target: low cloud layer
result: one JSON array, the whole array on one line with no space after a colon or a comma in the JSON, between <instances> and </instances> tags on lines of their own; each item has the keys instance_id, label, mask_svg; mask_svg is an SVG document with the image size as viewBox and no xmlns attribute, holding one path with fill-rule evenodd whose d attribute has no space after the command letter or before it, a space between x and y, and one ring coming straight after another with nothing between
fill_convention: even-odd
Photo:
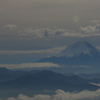
<instances>
[{"instance_id":1,"label":"low cloud layer","mask_svg":"<svg viewBox=\"0 0 100 100\"><path fill-rule=\"evenodd\" d=\"M68 35L69 34L73 34L73 31L69 31L66 29L56 29L58 28L52 29L47 28L39 29L34 29L31 27L26 29L25 29L21 32L23 33L19 35L26 36L28 36L29 35L33 37L33 38L37 38L48 37L61 36Z\"/></svg>"},{"instance_id":2,"label":"low cloud layer","mask_svg":"<svg viewBox=\"0 0 100 100\"><path fill-rule=\"evenodd\" d=\"M29 63L15 64L0 64L0 67L4 67L10 69L24 68L35 68L48 67L59 67L59 65L57 64L47 62L45 63Z\"/></svg>"},{"instance_id":3,"label":"low cloud layer","mask_svg":"<svg viewBox=\"0 0 100 100\"><path fill-rule=\"evenodd\" d=\"M97 26L92 26L80 27L80 30L78 31L73 30L61 29L51 29L47 28L41 29L34 29L31 27L27 29L25 29L21 32L20 36L32 36L34 38L39 38L48 37L63 36L69 36L73 37L71 36L76 37L84 37L93 36L100 35L100 25L95 25Z\"/></svg>"},{"instance_id":4,"label":"low cloud layer","mask_svg":"<svg viewBox=\"0 0 100 100\"><path fill-rule=\"evenodd\" d=\"M94 26L92 26L80 27L80 30L78 31L73 30L61 29L56 28L54 29L47 28L37 29L33 29L32 27L28 28L24 28L24 30L20 31L20 34L18 35L23 37L24 35L24 37L27 36L31 36L31 39L38 38L44 38L48 37L52 38L58 36L64 36L69 37L67 36L74 37L82 37L95 36L99 36L100 34L100 25L98 24Z\"/></svg>"},{"instance_id":5,"label":"low cloud layer","mask_svg":"<svg viewBox=\"0 0 100 100\"><path fill-rule=\"evenodd\" d=\"M59 89L60 90L57 90L55 95L44 95L40 94L36 95L33 97L29 97L25 95L21 94L18 94L20 95L16 98L12 97L7 99L8 100L100 100L100 89L99 89L96 91L91 91L85 90L81 92L77 93L73 93L67 92L64 91Z\"/></svg>"},{"instance_id":6,"label":"low cloud layer","mask_svg":"<svg viewBox=\"0 0 100 100\"><path fill-rule=\"evenodd\" d=\"M96 36L100 36L100 25L98 24L94 26L88 26L84 27L80 26L79 28L81 29L77 31L76 30L72 30L64 29L56 28L52 29L48 28L43 28L35 29L32 27L27 28L23 28L19 29L17 27L19 26L12 24L13 25L9 24L8 25L4 25L2 30L4 30L0 33L3 33L0 35L4 35L4 34L8 36L10 35L11 37L11 35L16 37L16 36L20 38L20 39L24 39L28 38L28 40L33 40L35 38L53 38L58 36L67 37L83 37ZM16 30L15 29L17 30L14 32L11 30ZM10 30L6 30L8 29L10 29ZM6 34L5 32L6 31Z\"/></svg>"},{"instance_id":7,"label":"low cloud layer","mask_svg":"<svg viewBox=\"0 0 100 100\"><path fill-rule=\"evenodd\" d=\"M63 46L61 47L57 47L49 49L39 50L34 50L20 51L16 51L4 50L0 50L0 54L12 55L25 54L55 54L60 52L60 51L65 49L66 47L67 46Z\"/></svg>"}]
</instances>

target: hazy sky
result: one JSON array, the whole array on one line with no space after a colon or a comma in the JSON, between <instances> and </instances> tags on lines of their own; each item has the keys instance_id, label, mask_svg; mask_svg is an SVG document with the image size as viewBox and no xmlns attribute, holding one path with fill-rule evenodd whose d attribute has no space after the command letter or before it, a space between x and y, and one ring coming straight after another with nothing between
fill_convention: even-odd
<instances>
[{"instance_id":1,"label":"hazy sky","mask_svg":"<svg viewBox=\"0 0 100 100\"><path fill-rule=\"evenodd\" d=\"M23 27L43 28L49 27L52 28L56 27L61 28L71 28L71 29L75 27L76 29L76 25L89 25L91 21L96 20L100 20L99 16L100 16L99 10L100 8L99 3L100 5L100 0L65 0L16 0L18 1L12 0L0 0L0 25L13 24L17 25L22 28ZM78 23L75 23L76 22Z\"/></svg>"},{"instance_id":2,"label":"hazy sky","mask_svg":"<svg viewBox=\"0 0 100 100\"><path fill-rule=\"evenodd\" d=\"M57 53L61 50L62 50L67 46L71 44L80 40L89 42L95 46L99 48L100 46L99 41L100 43L100 0L0 0L0 56L1 54L0 60L0 64L17 63L24 63L28 60L30 60L29 62L35 61L37 59ZM23 60L26 58L28 59Z\"/></svg>"}]
</instances>

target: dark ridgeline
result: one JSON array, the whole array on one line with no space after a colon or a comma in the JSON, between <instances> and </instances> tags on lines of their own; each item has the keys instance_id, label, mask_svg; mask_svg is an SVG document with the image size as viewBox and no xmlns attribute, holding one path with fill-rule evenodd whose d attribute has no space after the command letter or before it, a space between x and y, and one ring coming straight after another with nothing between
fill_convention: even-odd
<instances>
[{"instance_id":1,"label":"dark ridgeline","mask_svg":"<svg viewBox=\"0 0 100 100\"><path fill-rule=\"evenodd\" d=\"M7 73L8 77L10 74L11 76L16 75L16 77L10 78L6 80L6 79L5 77L5 82L1 79L0 81L2 81L0 84L0 97L3 97L8 96L6 97L17 96L19 94L24 94L29 96L33 96L33 94L52 94L56 91L55 90L59 89L70 92L76 91L79 92L83 90L91 90L91 91L99 89L99 87L91 84L87 84L91 82L91 80L84 79L79 77L75 75L71 76L66 76L62 74L53 72L51 71L46 70L40 71L22 72L24 74L20 74L19 75L20 71L11 71L7 69L6 68L4 74L0 74L3 78ZM4 68L0 68L0 70L4 70ZM100 81L99 79L98 81ZM93 80L92 81L93 83Z\"/></svg>"}]
</instances>

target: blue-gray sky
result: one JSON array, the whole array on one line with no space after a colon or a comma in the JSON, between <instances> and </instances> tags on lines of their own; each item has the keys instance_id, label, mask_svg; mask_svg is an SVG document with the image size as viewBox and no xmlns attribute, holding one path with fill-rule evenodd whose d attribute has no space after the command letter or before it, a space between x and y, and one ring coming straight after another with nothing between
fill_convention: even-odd
<instances>
[{"instance_id":1,"label":"blue-gray sky","mask_svg":"<svg viewBox=\"0 0 100 100\"><path fill-rule=\"evenodd\" d=\"M99 48L100 46L100 12L99 14L100 6L100 0L0 0L0 56L1 54L0 60L0 64L8 64L29 63L27 62L32 63L37 60L43 57L49 56L59 52L59 51L64 49L66 45L67 47L71 44L80 40L89 42L95 46Z\"/></svg>"}]
</instances>

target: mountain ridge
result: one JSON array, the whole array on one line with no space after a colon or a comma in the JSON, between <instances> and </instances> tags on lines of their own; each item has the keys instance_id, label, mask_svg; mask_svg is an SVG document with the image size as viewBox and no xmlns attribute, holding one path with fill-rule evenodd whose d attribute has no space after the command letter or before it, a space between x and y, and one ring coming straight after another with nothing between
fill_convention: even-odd
<instances>
[{"instance_id":1,"label":"mountain ridge","mask_svg":"<svg viewBox=\"0 0 100 100\"><path fill-rule=\"evenodd\" d=\"M85 90L89 90L93 91L98 89L100 88L99 86L91 85L93 84L88 84L88 82L92 82L92 83L96 81L96 82L100 82L100 80L96 79L97 80L89 80L81 78L76 75L70 76L66 76L60 73L58 73L48 70L41 70L43 71L36 72L34 73L33 71L33 74L29 72L29 74L21 76L12 80L7 81L5 82L1 82L0 85L0 97L7 97L5 96L9 97L16 96L21 93L30 96L38 94L53 94L55 90L60 89L64 90L65 91L71 92L75 91L79 92Z\"/></svg>"}]
</instances>

